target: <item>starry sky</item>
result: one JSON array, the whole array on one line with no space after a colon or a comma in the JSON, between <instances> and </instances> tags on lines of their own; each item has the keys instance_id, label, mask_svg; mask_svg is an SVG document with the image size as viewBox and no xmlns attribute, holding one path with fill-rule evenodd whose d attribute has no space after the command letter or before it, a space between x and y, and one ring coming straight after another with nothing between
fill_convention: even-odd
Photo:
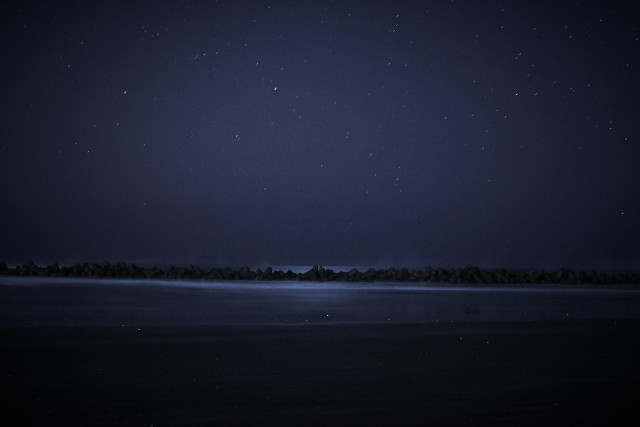
<instances>
[{"instance_id":1,"label":"starry sky","mask_svg":"<svg viewBox=\"0 0 640 427\"><path fill-rule=\"evenodd\" d=\"M470 263L483 267L640 269L640 8L626 1L220 1L11 2L0 10L3 60L0 141L0 261L17 262L115 261L212 265L308 264L390 266L463 266Z\"/></svg>"}]
</instances>

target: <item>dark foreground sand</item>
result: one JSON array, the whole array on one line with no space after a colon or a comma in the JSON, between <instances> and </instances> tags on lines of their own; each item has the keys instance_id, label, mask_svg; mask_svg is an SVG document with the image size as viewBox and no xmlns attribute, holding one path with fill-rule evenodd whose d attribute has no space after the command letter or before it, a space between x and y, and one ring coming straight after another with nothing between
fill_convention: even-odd
<instances>
[{"instance_id":1,"label":"dark foreground sand","mask_svg":"<svg viewBox=\"0 0 640 427\"><path fill-rule=\"evenodd\" d=\"M566 320L560 321L434 324L392 324L232 326L95 327L2 327L0 349L4 360L1 373L2 425L413 425L640 425L640 393L640 320Z\"/></svg>"}]
</instances>

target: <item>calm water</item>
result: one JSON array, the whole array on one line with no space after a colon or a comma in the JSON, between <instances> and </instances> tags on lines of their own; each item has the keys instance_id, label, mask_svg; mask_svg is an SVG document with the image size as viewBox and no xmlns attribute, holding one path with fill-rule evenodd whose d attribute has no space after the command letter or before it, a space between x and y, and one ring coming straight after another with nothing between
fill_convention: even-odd
<instances>
[{"instance_id":1,"label":"calm water","mask_svg":"<svg viewBox=\"0 0 640 427\"><path fill-rule=\"evenodd\" d=\"M0 317L5 326L95 326L257 324L392 323L419 323L554 320L567 319L640 319L640 289L627 287L525 286L477 287L425 284L413 285L378 283L369 284L278 282L205 282L130 280L105 280L30 278L0 278Z\"/></svg>"}]
</instances>

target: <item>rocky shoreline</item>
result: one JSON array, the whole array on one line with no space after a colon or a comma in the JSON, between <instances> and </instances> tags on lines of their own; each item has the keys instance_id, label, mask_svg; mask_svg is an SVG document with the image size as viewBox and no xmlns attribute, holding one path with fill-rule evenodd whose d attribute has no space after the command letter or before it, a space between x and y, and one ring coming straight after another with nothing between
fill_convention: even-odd
<instances>
[{"instance_id":1,"label":"rocky shoreline","mask_svg":"<svg viewBox=\"0 0 640 427\"><path fill-rule=\"evenodd\" d=\"M248 267L237 269L230 267L203 269L197 266L177 267L172 265L166 268L140 266L123 262L114 263L106 262L99 264L78 263L62 267L56 263L45 266L38 266L31 260L24 264L12 268L0 262L0 276L29 276L107 278L154 279L271 281L328 281L351 282L429 282L463 284L640 284L640 273L600 273L596 271L579 271L564 269L554 271L534 270L530 271L499 269L489 270L469 265L463 268L440 268L426 267L422 269L397 268L358 270L354 268L348 271L335 271L316 266L303 273L295 273L291 271L273 270L271 266L263 269L252 270Z\"/></svg>"}]
</instances>

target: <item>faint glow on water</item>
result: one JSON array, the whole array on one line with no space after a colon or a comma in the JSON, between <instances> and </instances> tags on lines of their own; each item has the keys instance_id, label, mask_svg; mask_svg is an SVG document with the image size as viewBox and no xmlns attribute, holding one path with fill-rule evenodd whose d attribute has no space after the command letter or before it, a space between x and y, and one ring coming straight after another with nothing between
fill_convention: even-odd
<instances>
[{"instance_id":1,"label":"faint glow on water","mask_svg":"<svg viewBox=\"0 0 640 427\"><path fill-rule=\"evenodd\" d=\"M544 284L528 285L518 284L486 285L482 284L470 285L464 285L432 282L356 282L328 281L324 282L288 280L278 281L253 281L231 280L227 281L163 279L75 278L43 277L0 277L0 285L40 286L45 285L58 285L58 286L83 284L87 286L133 286L144 287L155 286L227 290L283 291L290 290L320 290L324 291L334 290L338 291L363 290L400 292L404 291L417 292L435 292L439 291L455 293L461 292L468 293L483 293L487 292L508 293L567 293L571 294L588 293L640 295L640 288L636 285L562 285Z\"/></svg>"},{"instance_id":2,"label":"faint glow on water","mask_svg":"<svg viewBox=\"0 0 640 427\"><path fill-rule=\"evenodd\" d=\"M0 310L5 325L58 325L75 326L124 324L138 327L152 325L219 325L316 324L436 323L599 319L640 319L640 289L631 287L563 286L468 286L440 284L314 282L281 281L275 282L206 281L57 278L4 278L0 279Z\"/></svg>"}]
</instances>

